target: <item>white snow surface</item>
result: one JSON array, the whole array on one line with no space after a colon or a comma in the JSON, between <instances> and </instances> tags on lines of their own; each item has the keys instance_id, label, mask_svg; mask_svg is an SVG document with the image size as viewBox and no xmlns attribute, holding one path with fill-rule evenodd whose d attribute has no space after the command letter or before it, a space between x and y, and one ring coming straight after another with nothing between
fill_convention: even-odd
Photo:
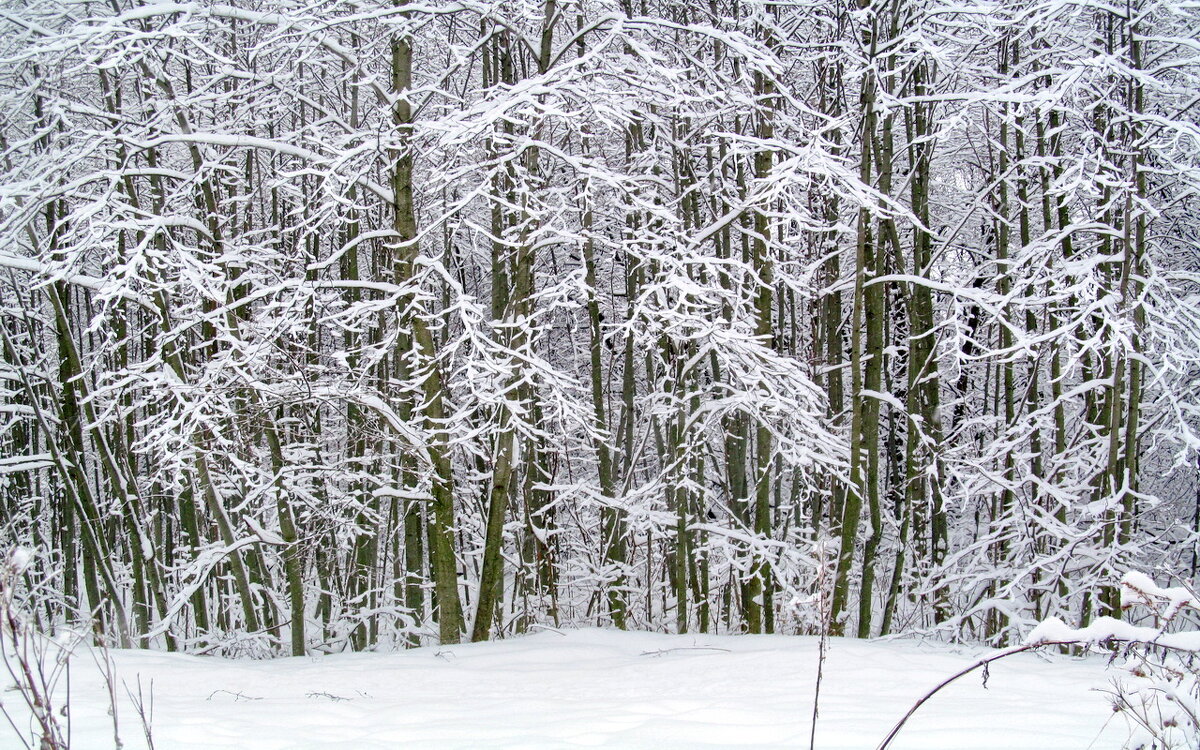
<instances>
[{"instance_id":1,"label":"white snow surface","mask_svg":"<svg viewBox=\"0 0 1200 750\"><path fill-rule=\"evenodd\" d=\"M153 695L152 735L157 750L440 748L807 748L819 643L816 637L677 635L587 629L550 631L490 643L427 647L394 653L367 653L252 661L140 651L110 651L117 684L120 735L126 749L146 747L139 721L124 687ZM1124 720L1112 712L1106 693L1121 670L1102 656L1073 658L1057 654L1024 653L992 663L986 689L978 672L959 679L919 709L891 746L897 750L1017 749L1119 749L1130 734ZM877 641L831 639L824 674L815 746L822 750L874 748L919 697L950 675L990 652L981 648L956 647L905 640ZM97 665L101 654L77 647L71 666L72 749L95 750L114 747L108 694ZM10 728L0 725L0 749L24 747ZM3 692L3 704L24 728L16 693Z\"/></svg>"}]
</instances>

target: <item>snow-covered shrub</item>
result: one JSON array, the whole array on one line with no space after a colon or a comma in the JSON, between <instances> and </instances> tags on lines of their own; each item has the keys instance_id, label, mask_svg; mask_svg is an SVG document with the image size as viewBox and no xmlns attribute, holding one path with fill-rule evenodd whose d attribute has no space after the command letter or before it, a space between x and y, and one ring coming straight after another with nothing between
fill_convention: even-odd
<instances>
[{"instance_id":1,"label":"snow-covered shrub","mask_svg":"<svg viewBox=\"0 0 1200 750\"><path fill-rule=\"evenodd\" d=\"M54 687L66 668L65 651L57 650L61 658L48 657L47 643L43 636L28 626L17 593L22 577L32 560L33 554L27 549L18 547L9 551L0 562L0 657L8 677L28 711L32 742L21 736L22 746L31 747L35 745L41 750L56 750L68 748L67 736L53 701ZM21 725L1 702L0 710L17 733L22 734Z\"/></svg>"},{"instance_id":2,"label":"snow-covered shrub","mask_svg":"<svg viewBox=\"0 0 1200 750\"><path fill-rule=\"evenodd\" d=\"M1143 573L1129 572L1122 578L1122 607L1127 620L1103 617L1082 628L1071 628L1057 618L1048 618L1030 633L1027 644L1071 643L1114 648L1114 660L1122 659L1120 674L1113 679L1110 693L1114 710L1129 722L1131 736L1125 746L1131 750L1170 750L1200 747L1200 634L1196 624L1200 598L1189 586L1162 588Z\"/></svg>"}]
</instances>

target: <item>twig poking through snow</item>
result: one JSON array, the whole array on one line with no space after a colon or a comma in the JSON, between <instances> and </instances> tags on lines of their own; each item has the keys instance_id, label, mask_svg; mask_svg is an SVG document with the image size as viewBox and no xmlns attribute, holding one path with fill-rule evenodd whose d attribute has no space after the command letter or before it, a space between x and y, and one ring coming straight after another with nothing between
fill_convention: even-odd
<instances>
[{"instance_id":1,"label":"twig poking through snow","mask_svg":"<svg viewBox=\"0 0 1200 750\"><path fill-rule=\"evenodd\" d=\"M653 656L658 657L672 652L681 651L690 651L694 650L707 651L714 651L730 653L729 649L717 647L696 646L690 647L680 647L664 649L644 651L640 654L643 656Z\"/></svg>"},{"instance_id":2,"label":"twig poking through snow","mask_svg":"<svg viewBox=\"0 0 1200 750\"><path fill-rule=\"evenodd\" d=\"M240 692L236 692L228 690L220 689L212 692L206 700L212 701L213 697L220 693L224 693L234 696L235 702L242 700L255 701L262 700L262 697L248 696Z\"/></svg>"}]
</instances>

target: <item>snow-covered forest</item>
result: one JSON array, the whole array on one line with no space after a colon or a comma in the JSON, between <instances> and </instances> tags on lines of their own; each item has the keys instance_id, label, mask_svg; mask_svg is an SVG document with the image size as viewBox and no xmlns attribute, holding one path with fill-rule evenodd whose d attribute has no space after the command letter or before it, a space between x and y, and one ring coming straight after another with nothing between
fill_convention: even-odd
<instances>
[{"instance_id":1,"label":"snow-covered forest","mask_svg":"<svg viewBox=\"0 0 1200 750\"><path fill-rule=\"evenodd\" d=\"M0 523L3 541L35 552L21 595L38 630L71 625L110 645L263 657L491 639L543 626L590 624L676 633L915 634L1004 645L1050 615L1079 626L1119 610L1120 573L1133 568L1188 578L1196 572L1200 494L1200 6L1186 0L796 0L425 0L96 1L28 0L0 4Z\"/></svg>"}]
</instances>

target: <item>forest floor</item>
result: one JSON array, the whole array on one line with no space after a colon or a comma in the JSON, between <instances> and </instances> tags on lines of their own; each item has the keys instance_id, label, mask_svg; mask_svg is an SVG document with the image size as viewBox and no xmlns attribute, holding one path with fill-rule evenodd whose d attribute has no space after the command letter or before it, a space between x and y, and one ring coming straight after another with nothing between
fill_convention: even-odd
<instances>
[{"instance_id":1,"label":"forest floor","mask_svg":"<svg viewBox=\"0 0 1200 750\"><path fill-rule=\"evenodd\" d=\"M398 653L368 653L251 661L139 651L109 651L116 688L120 739L127 750L146 747L140 719L129 698L141 686L145 705L152 699L152 739L156 750L443 748L807 748L820 642L812 637L677 635L587 629L543 632L491 643L422 648ZM994 662L985 688L978 671L950 685L919 710L891 746L911 750L1013 748L1117 750L1130 736L1123 716L1112 711L1107 693L1122 671L1105 658L1026 653ZM821 750L875 748L918 697L988 651L905 640L871 641L831 639L824 671L815 746ZM79 648L73 657L70 678L71 748L97 750L115 747L109 693L97 664L101 653ZM11 727L0 724L0 749L25 747ZM18 696L9 688L0 699L22 729Z\"/></svg>"}]
</instances>

